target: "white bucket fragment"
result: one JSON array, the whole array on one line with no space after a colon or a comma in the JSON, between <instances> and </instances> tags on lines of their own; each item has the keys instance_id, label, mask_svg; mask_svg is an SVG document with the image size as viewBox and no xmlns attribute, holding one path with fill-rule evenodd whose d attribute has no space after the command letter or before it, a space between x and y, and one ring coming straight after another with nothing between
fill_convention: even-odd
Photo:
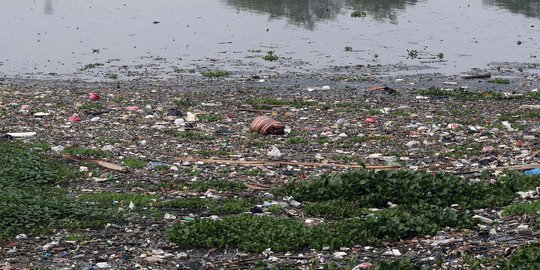
<instances>
[{"instance_id":1,"label":"white bucket fragment","mask_svg":"<svg viewBox=\"0 0 540 270\"><path fill-rule=\"evenodd\" d=\"M15 138L30 137L34 136L38 133L34 132L14 132L12 133L7 133L7 135L8 135Z\"/></svg>"}]
</instances>

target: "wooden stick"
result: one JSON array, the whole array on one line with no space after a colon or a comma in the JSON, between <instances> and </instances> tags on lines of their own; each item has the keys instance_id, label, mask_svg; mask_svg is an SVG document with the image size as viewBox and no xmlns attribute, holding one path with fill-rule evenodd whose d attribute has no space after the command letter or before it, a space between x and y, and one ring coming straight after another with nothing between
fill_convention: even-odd
<instances>
[{"instance_id":1,"label":"wooden stick","mask_svg":"<svg viewBox=\"0 0 540 270\"><path fill-rule=\"evenodd\" d=\"M540 154L540 150L538 150L534 152L529 155L528 158L533 158L539 155Z\"/></svg>"},{"instance_id":2,"label":"wooden stick","mask_svg":"<svg viewBox=\"0 0 540 270\"><path fill-rule=\"evenodd\" d=\"M102 167L113 170L121 172L127 172L128 170L126 167L116 164L103 160L88 158L79 157L71 155L62 155L62 157L68 159L80 162L89 162L94 163Z\"/></svg>"},{"instance_id":3,"label":"wooden stick","mask_svg":"<svg viewBox=\"0 0 540 270\"><path fill-rule=\"evenodd\" d=\"M267 110L263 110L251 109L245 108L241 108L236 110L237 111L253 112L262 113L270 113L273 111Z\"/></svg>"},{"instance_id":4,"label":"wooden stick","mask_svg":"<svg viewBox=\"0 0 540 270\"><path fill-rule=\"evenodd\" d=\"M324 163L303 162L281 161L264 161L260 160L254 161L230 160L214 159L199 159L188 157L178 157L174 159L179 161L196 162L212 163L223 164L239 165L254 166L273 166L278 167L283 165L300 166L323 167L353 168L361 168L372 169L385 170L396 169L400 167L396 165L365 165L367 166L352 164L346 164Z\"/></svg>"}]
</instances>

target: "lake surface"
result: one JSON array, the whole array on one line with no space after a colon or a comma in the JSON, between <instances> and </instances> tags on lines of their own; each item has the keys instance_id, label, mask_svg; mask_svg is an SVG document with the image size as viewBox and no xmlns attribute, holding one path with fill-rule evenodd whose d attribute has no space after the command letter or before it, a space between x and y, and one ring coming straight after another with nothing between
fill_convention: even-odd
<instances>
[{"instance_id":1,"label":"lake surface","mask_svg":"<svg viewBox=\"0 0 540 270\"><path fill-rule=\"evenodd\" d=\"M66 0L2 0L0 32L0 75L41 74L73 74L88 64L97 63L104 64L102 68L127 66L134 69L177 70L216 68L231 70L249 70L255 68L275 68L279 70L306 71L344 65L389 64L426 65L434 68L424 72L455 74L468 71L472 68L482 68L492 62L505 62L538 63L540 55L540 1L534 0L285 0ZM261 58L270 50L280 57L280 61L268 62ZM352 11L359 11L361 17L351 17Z\"/></svg>"}]
</instances>

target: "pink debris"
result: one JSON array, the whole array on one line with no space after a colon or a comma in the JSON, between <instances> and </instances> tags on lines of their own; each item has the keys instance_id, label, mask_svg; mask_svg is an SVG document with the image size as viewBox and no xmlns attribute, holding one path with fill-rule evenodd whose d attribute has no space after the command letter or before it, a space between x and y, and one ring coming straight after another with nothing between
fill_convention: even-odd
<instances>
[{"instance_id":1,"label":"pink debris","mask_svg":"<svg viewBox=\"0 0 540 270\"><path fill-rule=\"evenodd\" d=\"M447 126L447 128L451 129L455 129L461 126L459 125L461 124L455 123L449 123Z\"/></svg>"},{"instance_id":2,"label":"pink debris","mask_svg":"<svg viewBox=\"0 0 540 270\"><path fill-rule=\"evenodd\" d=\"M89 93L88 98L93 101L97 101L101 99L101 97L98 93L92 92L93 93Z\"/></svg>"},{"instance_id":3,"label":"pink debris","mask_svg":"<svg viewBox=\"0 0 540 270\"><path fill-rule=\"evenodd\" d=\"M496 148L495 148L492 146L484 146L481 151L484 153L492 153L497 152Z\"/></svg>"},{"instance_id":4,"label":"pink debris","mask_svg":"<svg viewBox=\"0 0 540 270\"><path fill-rule=\"evenodd\" d=\"M303 127L302 130L311 132L313 131L317 131L318 129L314 127Z\"/></svg>"},{"instance_id":5,"label":"pink debris","mask_svg":"<svg viewBox=\"0 0 540 270\"><path fill-rule=\"evenodd\" d=\"M68 120L72 122L80 122L81 120L81 118L75 115L73 115L69 117Z\"/></svg>"},{"instance_id":6,"label":"pink debris","mask_svg":"<svg viewBox=\"0 0 540 270\"><path fill-rule=\"evenodd\" d=\"M138 111L139 109L139 107L137 106L129 106L125 108L129 111Z\"/></svg>"},{"instance_id":7,"label":"pink debris","mask_svg":"<svg viewBox=\"0 0 540 270\"><path fill-rule=\"evenodd\" d=\"M22 105L20 109L21 110L22 110L26 111L30 109L30 106L28 105Z\"/></svg>"},{"instance_id":8,"label":"pink debris","mask_svg":"<svg viewBox=\"0 0 540 270\"><path fill-rule=\"evenodd\" d=\"M375 124L377 122L376 118L372 117L369 117L365 119L365 124Z\"/></svg>"},{"instance_id":9,"label":"pink debris","mask_svg":"<svg viewBox=\"0 0 540 270\"><path fill-rule=\"evenodd\" d=\"M371 268L373 266L372 264L368 262L363 262L365 263L362 263L354 267L352 270L367 269Z\"/></svg>"}]
</instances>

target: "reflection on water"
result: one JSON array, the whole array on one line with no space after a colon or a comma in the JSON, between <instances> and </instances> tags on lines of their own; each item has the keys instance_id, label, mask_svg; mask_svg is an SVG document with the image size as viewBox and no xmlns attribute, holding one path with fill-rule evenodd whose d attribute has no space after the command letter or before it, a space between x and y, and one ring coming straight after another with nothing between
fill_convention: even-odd
<instances>
[{"instance_id":1,"label":"reflection on water","mask_svg":"<svg viewBox=\"0 0 540 270\"><path fill-rule=\"evenodd\" d=\"M497 6L502 7L512 12L522 14L526 16L531 17L540 18L540 1L536 0L482 0L485 4Z\"/></svg>"},{"instance_id":2,"label":"reflection on water","mask_svg":"<svg viewBox=\"0 0 540 270\"><path fill-rule=\"evenodd\" d=\"M333 19L337 16L343 5L343 0L274 0L270 1L266 0L226 0L227 4L241 10L255 11L261 13L268 13L271 18L288 18L290 23L302 26L308 29L313 29L317 21Z\"/></svg>"},{"instance_id":3,"label":"reflection on water","mask_svg":"<svg viewBox=\"0 0 540 270\"><path fill-rule=\"evenodd\" d=\"M254 11L260 13L266 13L270 15L270 18L288 18L290 23L301 26L311 30L314 29L316 22L322 20L330 20L335 19L342 9L347 8L362 11L366 11L368 15L378 20L388 20L393 23L397 23L397 17L396 12L404 9L409 5L415 5L419 0L276 0L272 1L264 0L226 0L226 3L240 10Z\"/></svg>"},{"instance_id":4,"label":"reflection on water","mask_svg":"<svg viewBox=\"0 0 540 270\"><path fill-rule=\"evenodd\" d=\"M52 0L45 0L44 9L44 13L50 15L54 14L53 13Z\"/></svg>"},{"instance_id":5,"label":"reflection on water","mask_svg":"<svg viewBox=\"0 0 540 270\"><path fill-rule=\"evenodd\" d=\"M397 23L397 11L403 10L408 6L416 4L419 1L415 0L346 0L348 6L355 10L365 11L371 16L375 19L379 20L383 20L388 19L392 23Z\"/></svg>"}]
</instances>

